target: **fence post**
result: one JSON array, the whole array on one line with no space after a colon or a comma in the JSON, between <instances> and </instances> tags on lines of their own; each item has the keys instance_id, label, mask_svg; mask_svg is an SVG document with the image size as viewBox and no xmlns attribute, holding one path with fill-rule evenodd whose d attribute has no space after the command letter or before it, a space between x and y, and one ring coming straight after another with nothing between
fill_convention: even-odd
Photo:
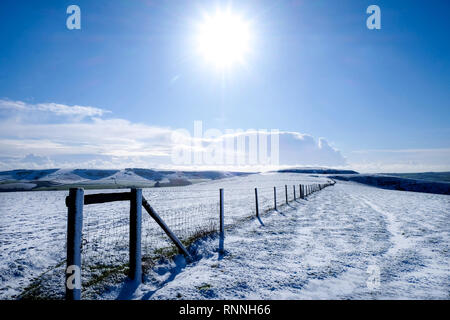
<instances>
[{"instance_id":1,"label":"fence post","mask_svg":"<svg viewBox=\"0 0 450 320\"><path fill-rule=\"evenodd\" d=\"M71 188L69 191L68 214L67 235L67 254L66 261L67 259L66 276L66 295L65 293L66 300L81 300L81 257L82 235L83 216L84 196L84 190L81 188Z\"/></svg>"},{"instance_id":2,"label":"fence post","mask_svg":"<svg viewBox=\"0 0 450 320\"><path fill-rule=\"evenodd\" d=\"M276 191L276 187L274 187L274 209L277 210L277 206Z\"/></svg>"},{"instance_id":3,"label":"fence post","mask_svg":"<svg viewBox=\"0 0 450 320\"><path fill-rule=\"evenodd\" d=\"M220 197L220 218L219 216L220 222L220 232L223 237L224 233L224 204L223 193L223 189L220 189L220 193L219 191Z\"/></svg>"},{"instance_id":4,"label":"fence post","mask_svg":"<svg viewBox=\"0 0 450 320\"><path fill-rule=\"evenodd\" d=\"M293 189L294 201L296 200L296 194L295 185L293 185Z\"/></svg>"},{"instance_id":5,"label":"fence post","mask_svg":"<svg viewBox=\"0 0 450 320\"><path fill-rule=\"evenodd\" d=\"M219 257L221 257L224 253L224 203L223 190L222 187L219 191L219 195L220 199L219 204L219 220L220 224L219 243Z\"/></svg>"},{"instance_id":6,"label":"fence post","mask_svg":"<svg viewBox=\"0 0 450 320\"><path fill-rule=\"evenodd\" d=\"M288 204L288 196L287 189L287 185L285 185L285 192L286 204Z\"/></svg>"},{"instance_id":7,"label":"fence post","mask_svg":"<svg viewBox=\"0 0 450 320\"><path fill-rule=\"evenodd\" d=\"M130 210L130 227L129 250L129 278L140 283L142 280L142 272L141 239L142 217L142 189L134 188L131 189Z\"/></svg>"},{"instance_id":8,"label":"fence post","mask_svg":"<svg viewBox=\"0 0 450 320\"><path fill-rule=\"evenodd\" d=\"M255 198L256 212L256 216L259 217L259 212L258 201L258 197L257 188L255 188Z\"/></svg>"},{"instance_id":9,"label":"fence post","mask_svg":"<svg viewBox=\"0 0 450 320\"><path fill-rule=\"evenodd\" d=\"M300 199L303 199L303 195L302 186L303 185L299 184L299 191Z\"/></svg>"}]
</instances>

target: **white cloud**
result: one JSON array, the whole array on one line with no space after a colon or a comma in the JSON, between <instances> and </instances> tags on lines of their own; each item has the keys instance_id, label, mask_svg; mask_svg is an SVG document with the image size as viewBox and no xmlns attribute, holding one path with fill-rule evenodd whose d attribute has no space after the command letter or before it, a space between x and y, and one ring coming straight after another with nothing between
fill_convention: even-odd
<instances>
[{"instance_id":1,"label":"white cloud","mask_svg":"<svg viewBox=\"0 0 450 320\"><path fill-rule=\"evenodd\" d=\"M346 165L346 160L343 156L340 151L331 146L326 139L322 138L316 139L310 135L306 134L302 134L295 132L282 132L280 136L280 150L283 150L280 154L280 164L285 165L301 165L324 166L342 166Z\"/></svg>"},{"instance_id":2,"label":"white cloud","mask_svg":"<svg viewBox=\"0 0 450 320\"><path fill-rule=\"evenodd\" d=\"M35 168L48 168L52 167L69 168L108 168L141 167L196 169L248 170L250 171L276 169L277 168L258 165L196 165L192 164L176 166L172 161L172 151L174 146L193 151L197 150L194 138L177 135L179 131L166 127L151 126L141 123L134 123L124 119L106 117L108 110L85 106L70 106L54 103L31 104L20 101L0 100L0 169ZM345 157L325 139L297 132L279 131L279 163L280 167L295 166L322 166L351 169L362 172L399 172L450 171L450 149L402 149L359 150L348 153ZM220 135L200 139L201 144L200 149L204 150L216 143L220 143L224 158L231 151L223 143L227 138L245 135L247 146L250 137L257 135L257 130L241 132L216 132ZM270 130L264 133L259 130L259 134L265 134L270 142ZM187 128L184 132L189 132L193 128ZM174 132L178 139L173 141ZM248 158L248 146L245 151Z\"/></svg>"},{"instance_id":3,"label":"white cloud","mask_svg":"<svg viewBox=\"0 0 450 320\"><path fill-rule=\"evenodd\" d=\"M158 167L170 168L175 166L171 160L172 148L179 143L185 148L193 150L193 138L172 140L172 135L176 130L165 127L150 126L142 123L133 123L127 120L115 118L104 118L105 110L91 107L69 106L54 103L36 104L32 105L19 101L0 100L0 109L14 110L15 114L4 114L0 121L0 165L3 169L47 167L81 167L85 168ZM339 151L330 146L324 138L314 139L312 136L295 132L280 132L280 165L326 165L333 166L345 164L345 160ZM45 118L36 123L33 112L49 113L58 118L49 120ZM223 141L226 135L221 135L215 139L205 138L201 139L203 148L207 148L213 142ZM251 167L220 166L221 169L236 170L240 169L253 170L261 169L255 166ZM215 167L202 166L199 168L210 169ZM247 136L257 134L245 132ZM223 152L227 151L225 146Z\"/></svg>"},{"instance_id":4,"label":"white cloud","mask_svg":"<svg viewBox=\"0 0 450 320\"><path fill-rule=\"evenodd\" d=\"M415 172L438 171L450 171L450 148L431 148L429 149L390 149L368 150L359 150L349 153L348 158L350 166L361 172L374 173L399 173Z\"/></svg>"},{"instance_id":5,"label":"white cloud","mask_svg":"<svg viewBox=\"0 0 450 320\"><path fill-rule=\"evenodd\" d=\"M75 116L84 118L85 117L90 117L101 116L111 111L102 109L89 106L80 106L78 105L70 106L62 104L52 103L48 103L30 104L20 101L15 101L0 99L0 110L8 111L25 112L39 112L50 113L59 116Z\"/></svg>"},{"instance_id":6,"label":"white cloud","mask_svg":"<svg viewBox=\"0 0 450 320\"><path fill-rule=\"evenodd\" d=\"M86 106L77 106L79 105L69 106L60 104L52 103L45 103L41 104L36 105L37 110L47 112L51 112L57 115L79 115L87 117L101 116L109 111L97 108Z\"/></svg>"}]
</instances>

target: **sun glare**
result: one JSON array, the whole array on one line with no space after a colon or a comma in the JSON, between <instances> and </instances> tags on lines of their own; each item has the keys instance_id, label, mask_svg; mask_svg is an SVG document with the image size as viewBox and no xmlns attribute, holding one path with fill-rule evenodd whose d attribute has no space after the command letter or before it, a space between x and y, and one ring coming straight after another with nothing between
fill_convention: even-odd
<instances>
[{"instance_id":1,"label":"sun glare","mask_svg":"<svg viewBox=\"0 0 450 320\"><path fill-rule=\"evenodd\" d=\"M237 63L244 64L246 56L250 50L250 44L251 38L250 34L249 23L238 16L233 14L230 10L225 11L218 11L213 15L206 15L204 19L198 26L197 43L197 48L200 54L207 62L212 64L219 68L229 68Z\"/></svg>"}]
</instances>

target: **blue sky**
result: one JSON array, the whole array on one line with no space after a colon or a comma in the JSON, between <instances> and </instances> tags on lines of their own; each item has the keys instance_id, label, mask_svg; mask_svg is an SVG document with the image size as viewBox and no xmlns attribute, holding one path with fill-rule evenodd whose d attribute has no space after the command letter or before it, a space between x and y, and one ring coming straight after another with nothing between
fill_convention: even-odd
<instances>
[{"instance_id":1,"label":"blue sky","mask_svg":"<svg viewBox=\"0 0 450 320\"><path fill-rule=\"evenodd\" d=\"M15 1L3 0L0 4L0 125L0 168L64 166L155 166L165 161L153 161L151 156L166 152L170 131L181 127L192 131L194 120L201 120L205 128L229 129L278 129L284 132L294 132L314 140L315 148L304 148L305 139L283 145L297 150L298 163L288 164L344 166L367 172L450 170L450 112L450 44L448 40L450 3L446 1L370 1L292 0L217 1ZM226 5L250 22L253 39L251 48L244 65L236 65L224 73L212 68L195 52L195 27L204 14ZM81 8L82 30L67 30L66 25L66 7L75 3ZM366 8L374 3L381 8L382 30L368 30ZM305 153L310 152L322 156L324 141L333 151L324 163ZM82 128L83 134L67 134L68 130Z\"/></svg>"}]
</instances>

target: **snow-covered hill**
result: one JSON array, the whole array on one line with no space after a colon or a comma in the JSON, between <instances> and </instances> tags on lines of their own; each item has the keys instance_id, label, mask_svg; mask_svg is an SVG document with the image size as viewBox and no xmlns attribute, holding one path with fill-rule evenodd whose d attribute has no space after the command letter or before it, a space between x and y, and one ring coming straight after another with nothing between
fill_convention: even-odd
<instances>
[{"instance_id":1,"label":"snow-covered hill","mask_svg":"<svg viewBox=\"0 0 450 320\"><path fill-rule=\"evenodd\" d=\"M59 169L37 170L17 170L0 172L0 191L18 191L41 190L67 189L73 186L84 186L88 188L106 188L129 187L136 186L143 187L164 186L179 186L188 185L194 183L213 180L236 176L246 175L248 173L212 171L173 171L132 168L128 168L121 170L77 169Z\"/></svg>"},{"instance_id":2,"label":"snow-covered hill","mask_svg":"<svg viewBox=\"0 0 450 320\"><path fill-rule=\"evenodd\" d=\"M421 180L412 179L394 176L375 174L346 174L342 175L328 176L331 178L346 181L352 181L369 185L385 189L407 191L441 194L450 195L450 182L437 182Z\"/></svg>"},{"instance_id":3,"label":"snow-covered hill","mask_svg":"<svg viewBox=\"0 0 450 320\"><path fill-rule=\"evenodd\" d=\"M352 170L336 169L327 168L319 167L297 167L295 168L290 168L278 170L278 172L285 173L299 173L324 174L358 174L358 172Z\"/></svg>"}]
</instances>

